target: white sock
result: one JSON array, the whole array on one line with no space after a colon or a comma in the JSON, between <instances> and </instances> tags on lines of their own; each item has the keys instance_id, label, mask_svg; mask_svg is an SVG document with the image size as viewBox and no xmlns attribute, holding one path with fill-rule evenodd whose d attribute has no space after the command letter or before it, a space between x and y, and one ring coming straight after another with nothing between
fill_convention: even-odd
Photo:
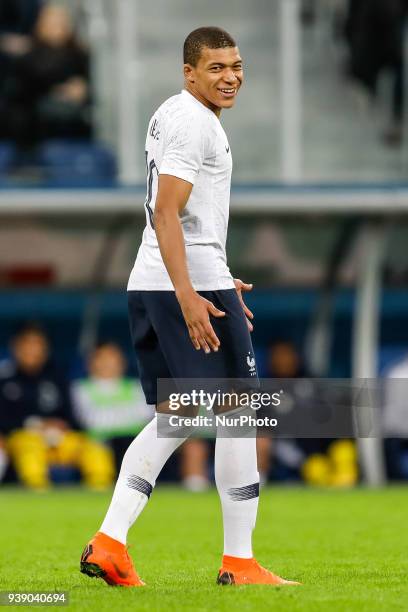
<instances>
[{"instance_id":1,"label":"white sock","mask_svg":"<svg viewBox=\"0 0 408 612\"><path fill-rule=\"evenodd\" d=\"M169 415L160 414L153 419L131 443L124 456L110 506L101 527L100 531L114 539L126 544L127 533L129 529L143 510L149 498L161 469L171 455L185 439L185 437L157 437L157 430L158 418L160 423L160 432L163 432L162 426L167 424ZM185 433L181 428L176 433L181 436ZM171 428L172 436L176 429Z\"/></svg>"},{"instance_id":2,"label":"white sock","mask_svg":"<svg viewBox=\"0 0 408 612\"><path fill-rule=\"evenodd\" d=\"M217 432L215 455L215 479L222 505L224 532L224 555L245 558L252 558L252 532L255 526L259 496L259 476L257 468L256 437L238 438L219 437L221 432Z\"/></svg>"}]
</instances>

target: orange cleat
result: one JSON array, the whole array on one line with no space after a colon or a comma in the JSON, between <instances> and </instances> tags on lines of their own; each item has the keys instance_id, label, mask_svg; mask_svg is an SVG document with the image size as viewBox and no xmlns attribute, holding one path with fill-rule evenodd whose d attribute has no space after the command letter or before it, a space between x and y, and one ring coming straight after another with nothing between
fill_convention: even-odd
<instances>
[{"instance_id":1,"label":"orange cleat","mask_svg":"<svg viewBox=\"0 0 408 612\"><path fill-rule=\"evenodd\" d=\"M299 582L286 580L276 575L259 565L255 559L244 559L223 555L222 566L219 571L216 584L225 585L266 584L275 586L296 585L300 585Z\"/></svg>"},{"instance_id":2,"label":"orange cleat","mask_svg":"<svg viewBox=\"0 0 408 612\"><path fill-rule=\"evenodd\" d=\"M114 539L101 532L97 532L87 545L82 553L80 565L80 572L92 577L102 578L108 584L112 586L118 585L132 587L141 586L145 585L136 572L131 559L127 551L127 547L117 540Z\"/></svg>"}]
</instances>

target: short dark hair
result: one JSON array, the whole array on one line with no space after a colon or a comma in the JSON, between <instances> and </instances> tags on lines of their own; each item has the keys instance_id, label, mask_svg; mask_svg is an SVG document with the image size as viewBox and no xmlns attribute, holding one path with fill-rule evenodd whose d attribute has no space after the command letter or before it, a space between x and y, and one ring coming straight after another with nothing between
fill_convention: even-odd
<instances>
[{"instance_id":1,"label":"short dark hair","mask_svg":"<svg viewBox=\"0 0 408 612\"><path fill-rule=\"evenodd\" d=\"M230 34L221 28L213 26L208 26L204 27L201 27L191 32L184 41L183 54L184 63L196 66L200 58L202 49L205 47L212 49L235 47L238 45Z\"/></svg>"}]
</instances>

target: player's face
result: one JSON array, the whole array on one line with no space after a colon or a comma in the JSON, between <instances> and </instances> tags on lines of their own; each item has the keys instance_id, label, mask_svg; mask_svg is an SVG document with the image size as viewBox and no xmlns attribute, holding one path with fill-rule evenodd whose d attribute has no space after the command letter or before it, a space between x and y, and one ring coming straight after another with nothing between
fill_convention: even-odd
<instances>
[{"instance_id":1,"label":"player's face","mask_svg":"<svg viewBox=\"0 0 408 612\"><path fill-rule=\"evenodd\" d=\"M243 82L243 64L240 56L238 47L231 47L216 49L212 49L205 47L202 50L200 58L195 67L188 64L184 65L184 74L190 91L204 104L216 112L224 108L230 108L234 105L237 94Z\"/></svg>"}]
</instances>

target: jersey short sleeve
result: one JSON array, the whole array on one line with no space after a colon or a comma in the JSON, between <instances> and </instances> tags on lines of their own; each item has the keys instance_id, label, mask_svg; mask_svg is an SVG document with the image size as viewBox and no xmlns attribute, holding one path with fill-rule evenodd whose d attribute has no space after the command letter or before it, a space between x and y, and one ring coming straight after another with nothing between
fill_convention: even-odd
<instances>
[{"instance_id":1,"label":"jersey short sleeve","mask_svg":"<svg viewBox=\"0 0 408 612\"><path fill-rule=\"evenodd\" d=\"M189 182L194 185L195 180L203 164L205 155L205 123L202 118L194 113L181 114L177 117L173 117L167 131L162 160L159 169L159 174L168 174L182 179Z\"/></svg>"}]
</instances>

